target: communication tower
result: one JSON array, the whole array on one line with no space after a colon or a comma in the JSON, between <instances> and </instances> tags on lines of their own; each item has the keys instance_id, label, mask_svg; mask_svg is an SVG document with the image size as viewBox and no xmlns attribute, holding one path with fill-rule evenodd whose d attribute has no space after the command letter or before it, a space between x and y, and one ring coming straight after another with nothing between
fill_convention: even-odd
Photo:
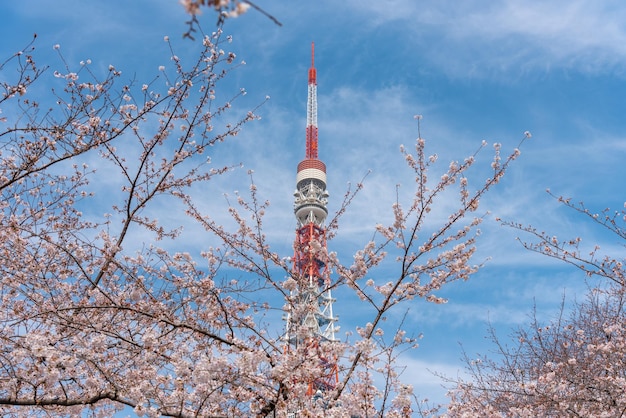
<instances>
[{"instance_id":1,"label":"communication tower","mask_svg":"<svg viewBox=\"0 0 626 418\"><path fill-rule=\"evenodd\" d=\"M303 346L320 354L320 347L327 342L336 341L335 334L339 329L336 325L337 318L333 314L333 299L330 288L330 272L324 260L326 252L326 232L325 221L328 213L327 206L328 193L326 189L326 166L318 157L317 94L316 70L314 64L314 44L311 46L311 66L308 71L308 91L305 158L297 165L296 188L294 195L294 211L297 222L292 270L292 276L298 284L290 295L291 307L287 313L285 338L290 346ZM338 381L338 375L336 359L328 359L321 353L318 358L325 374L309 384L308 394L312 395L334 388Z\"/></svg>"}]
</instances>

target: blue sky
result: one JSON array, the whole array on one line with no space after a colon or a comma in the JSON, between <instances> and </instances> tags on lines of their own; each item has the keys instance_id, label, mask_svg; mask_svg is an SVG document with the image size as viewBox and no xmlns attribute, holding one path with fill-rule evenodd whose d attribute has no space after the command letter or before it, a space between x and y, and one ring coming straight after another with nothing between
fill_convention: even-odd
<instances>
[{"instance_id":1,"label":"blue sky","mask_svg":"<svg viewBox=\"0 0 626 418\"><path fill-rule=\"evenodd\" d=\"M342 222L341 234L330 245L345 261L370 238L375 224L389 220L397 183L410 187L411 175L403 166L399 144L411 145L418 134L414 114L422 114L421 130L431 153L438 153L443 171L451 159L462 159L477 149L482 140L502 143L505 151L514 149L527 129L534 137L522 147L522 154L500 186L480 204L493 214L483 225L476 262L490 258L485 267L468 282L455 284L442 293L450 303L437 306L418 301L411 304L408 316L412 330L424 334L420 349L404 356L407 377L419 395L442 401L445 391L427 369L455 375L460 367L461 342L469 354L486 351L487 320L506 336L510 328L525 323L534 303L545 318L556 311L563 295L571 299L585 291L584 279L579 273L547 259L524 251L515 239L520 233L497 225L494 216L519 222L565 237L582 236L588 246L598 242L609 251L623 251L623 247L558 205L544 190L584 201L594 210L623 208L626 147L626 8L621 1L492 1L412 0L366 1L359 0L300 2L258 0L258 4L284 24L280 28L255 10L226 24L225 32L234 36L232 48L246 64L230 76L223 88L245 88L249 93L234 107L242 112L271 97L259 112L263 119L247 126L237 141L220 148L215 158L251 169L262 196L272 201L265 226L274 247L289 256L295 224L291 208L296 166L304 155L306 93L311 41L315 41L318 82L320 157L327 164L331 212L337 208L349 182L356 183L371 169L363 191ZM190 41L181 39L187 17L176 0L86 2L78 0L1 2L0 57L6 57L26 44L36 31L39 62L61 67L52 46L57 43L70 64L91 58L96 69L114 65L130 77L151 79L170 56L162 36L169 35L178 54L183 55L193 48ZM204 207L217 214L221 207L221 193L247 189L245 169L226 176L206 198ZM351 330L357 308L338 293L335 308L343 331ZM206 242L189 232L184 244L199 251ZM199 18L206 30L212 30L215 16L208 10ZM488 168L491 150L484 150L478 163ZM178 219L163 208L163 219ZM486 171L478 171L477 183Z\"/></svg>"}]
</instances>

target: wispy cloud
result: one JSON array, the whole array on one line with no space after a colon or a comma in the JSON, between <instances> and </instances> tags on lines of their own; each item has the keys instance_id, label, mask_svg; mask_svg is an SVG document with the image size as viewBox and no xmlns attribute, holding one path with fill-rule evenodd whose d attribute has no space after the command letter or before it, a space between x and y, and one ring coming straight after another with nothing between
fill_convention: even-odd
<instances>
[{"instance_id":1,"label":"wispy cloud","mask_svg":"<svg viewBox=\"0 0 626 418\"><path fill-rule=\"evenodd\" d=\"M587 73L626 71L626 29L623 24L626 12L619 1L599 2L575 1L532 2L517 0L498 2L473 1L460 3L449 1L414 2L409 0L397 0L389 2L349 2L352 9L369 17L371 26L402 25L408 30L407 40L415 43L416 50L427 50L425 58L445 72L456 77L481 77L540 70L545 72L560 68Z\"/></svg>"}]
</instances>

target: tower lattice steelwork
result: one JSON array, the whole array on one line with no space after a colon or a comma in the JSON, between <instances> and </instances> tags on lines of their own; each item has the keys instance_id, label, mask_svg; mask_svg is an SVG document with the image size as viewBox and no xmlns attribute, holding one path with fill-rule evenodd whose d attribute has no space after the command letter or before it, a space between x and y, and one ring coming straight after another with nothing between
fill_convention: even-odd
<instances>
[{"instance_id":1,"label":"tower lattice steelwork","mask_svg":"<svg viewBox=\"0 0 626 418\"><path fill-rule=\"evenodd\" d=\"M291 307L286 317L286 329L285 338L291 346L304 346L319 353L319 360L324 372L322 376L309 384L309 395L334 388L338 380L338 376L336 360L325 357L320 349L325 343L335 341L335 334L338 330L333 312L333 299L329 288L330 280L330 272L323 259L326 252L326 233L325 222L327 215L326 166L318 157L317 96L316 70L314 64L314 44L312 44L311 55L311 66L308 72L308 95L307 106L306 151L305 159L298 163L294 207L297 223L292 271L292 276L297 282L296 289L291 292Z\"/></svg>"}]
</instances>

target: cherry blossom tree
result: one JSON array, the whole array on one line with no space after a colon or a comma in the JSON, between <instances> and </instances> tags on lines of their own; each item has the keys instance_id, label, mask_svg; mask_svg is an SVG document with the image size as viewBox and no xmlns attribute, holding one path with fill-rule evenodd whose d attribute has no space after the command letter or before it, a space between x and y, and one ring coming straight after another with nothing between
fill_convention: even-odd
<instances>
[{"instance_id":1,"label":"cherry blossom tree","mask_svg":"<svg viewBox=\"0 0 626 418\"><path fill-rule=\"evenodd\" d=\"M0 298L0 411L11 416L109 416L126 407L141 416L206 417L327 416L409 417L416 408L411 386L403 384L397 356L416 344L401 322L391 334L382 324L387 314L416 298L443 304L437 292L449 282L465 280L481 266L471 264L481 222L480 199L499 182L520 149L503 158L497 144L487 181L469 181L478 153L440 169L436 155L429 156L420 134L411 151L402 147L401 154L413 174L389 205L393 222L372 226L374 235L346 264L339 255L314 245L309 249L335 272L327 287L358 295L369 314L345 341L287 349L281 331L271 324L283 311L296 312L290 290L297 276L285 255L273 251L264 231L264 216L269 204L259 194L251 176L250 189L228 204L229 223L218 213L208 213L198 199L198 186L205 187L232 168L213 160L215 147L236 137L243 125L257 119L257 109L238 111L233 108L245 90L236 90L228 101L216 99L216 85L238 66L234 54L224 51L230 40L219 31L203 38L194 61L183 62L170 46L170 65L149 81L126 81L120 70L111 65L101 76L90 61L69 64L58 49L62 70L53 71L37 65L32 43L2 62L0 140ZM183 222L176 224L159 219L159 208L166 206L206 233L207 246L192 253L177 250ZM339 383L312 399L306 395L308 384L327 373L319 358L337 358ZM327 230L329 240L341 232L340 220L364 185L349 190ZM445 221L437 223L429 218L438 200L451 194L458 196ZM37 84L43 79L57 87L47 92ZM434 181L426 174L440 170Z\"/></svg>"},{"instance_id":2,"label":"cherry blossom tree","mask_svg":"<svg viewBox=\"0 0 626 418\"><path fill-rule=\"evenodd\" d=\"M260 13L277 25L282 27L282 23L278 19L254 2L247 0L181 0L180 3L184 8L186 13L190 15L190 19L186 23L189 29L182 35L186 38L194 40L197 32L200 28L198 17L202 14L205 9L217 13L217 18L218 26L222 24L225 19L238 17L244 14L251 8Z\"/></svg>"},{"instance_id":3,"label":"cherry blossom tree","mask_svg":"<svg viewBox=\"0 0 626 418\"><path fill-rule=\"evenodd\" d=\"M180 2L187 13L194 16L201 14L204 8L211 9L221 14L231 17L236 17L246 12L251 6L258 7L253 3L247 0L184 0Z\"/></svg>"},{"instance_id":4,"label":"cherry blossom tree","mask_svg":"<svg viewBox=\"0 0 626 418\"><path fill-rule=\"evenodd\" d=\"M530 234L536 240L523 242L525 248L565 262L583 271L590 280L597 279L591 287L584 301L575 304L568 316L562 304L560 317L542 325L535 317L530 325L515 332L512 344L505 344L491 330L491 339L495 343L497 356L476 358L465 357L471 380L457 382L451 394L451 404L448 411L448 416L521 416L619 417L626 415L626 366L624 354L626 346L626 316L625 311L626 283L623 257L600 253L600 246L585 250L581 237L565 240L520 224L505 222L505 224ZM565 205L603 229L608 230L624 246L626 210L612 212L607 209L599 213L593 213L583 203L573 204L570 199L554 196Z\"/></svg>"}]
</instances>

